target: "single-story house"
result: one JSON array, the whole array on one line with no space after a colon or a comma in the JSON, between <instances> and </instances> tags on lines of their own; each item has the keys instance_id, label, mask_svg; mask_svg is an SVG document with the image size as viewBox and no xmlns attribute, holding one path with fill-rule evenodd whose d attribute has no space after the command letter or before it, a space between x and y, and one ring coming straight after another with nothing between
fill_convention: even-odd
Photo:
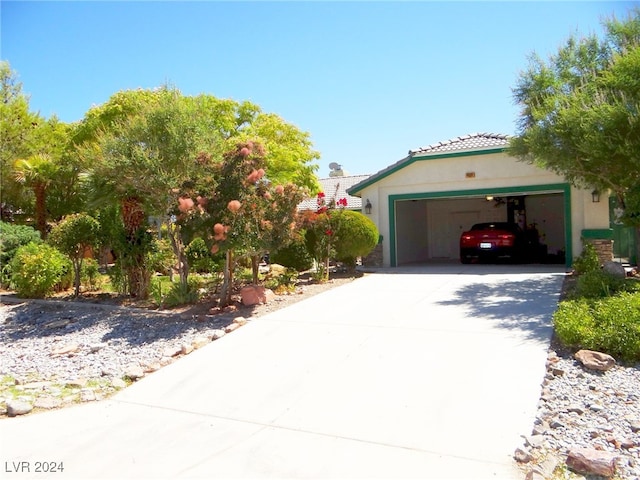
<instances>
[{"instance_id":1,"label":"single-story house","mask_svg":"<svg viewBox=\"0 0 640 480\"><path fill-rule=\"evenodd\" d=\"M509 221L518 223L525 229L535 232L545 249L548 261L570 265L583 249L583 239L587 239L596 245L601 255L612 257L612 229L610 223L610 207L607 195L591 190L575 188L562 177L550 171L517 159L507 154L508 136L499 134L476 133L409 151L405 158L347 188L348 195L359 197L371 205L369 216L379 228L381 238L374 264L387 267L443 261L459 261L459 239L462 232L479 222Z\"/></svg>"},{"instance_id":2,"label":"single-story house","mask_svg":"<svg viewBox=\"0 0 640 480\"><path fill-rule=\"evenodd\" d=\"M331 172L335 174L327 178L318 179L320 190L325 195L324 199L327 204L346 198L347 203L345 209L357 211L361 211L363 207L361 197L348 194L347 190L353 186L367 179L371 175L350 175L346 174L341 170ZM298 211L310 210L315 211L318 209L318 197L311 197L303 200L297 207Z\"/></svg>"}]
</instances>

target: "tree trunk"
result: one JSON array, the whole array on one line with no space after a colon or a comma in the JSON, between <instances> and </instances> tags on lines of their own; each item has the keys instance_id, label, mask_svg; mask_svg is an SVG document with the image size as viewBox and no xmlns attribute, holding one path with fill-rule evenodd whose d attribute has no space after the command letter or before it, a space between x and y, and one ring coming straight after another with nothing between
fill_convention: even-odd
<instances>
[{"instance_id":1,"label":"tree trunk","mask_svg":"<svg viewBox=\"0 0 640 480\"><path fill-rule=\"evenodd\" d=\"M33 188L35 196L35 212L36 228L40 233L42 239L45 240L47 236L46 213L46 185L42 183L37 183Z\"/></svg>"},{"instance_id":2,"label":"tree trunk","mask_svg":"<svg viewBox=\"0 0 640 480\"><path fill-rule=\"evenodd\" d=\"M258 285L259 281L259 262L260 256L256 255L252 255L254 256L251 256L252 268L253 285Z\"/></svg>"},{"instance_id":3,"label":"tree trunk","mask_svg":"<svg viewBox=\"0 0 640 480\"><path fill-rule=\"evenodd\" d=\"M77 259L77 258L72 261L74 269L74 296L78 298L80 291L81 275L82 259Z\"/></svg>"},{"instance_id":4,"label":"tree trunk","mask_svg":"<svg viewBox=\"0 0 640 480\"><path fill-rule=\"evenodd\" d=\"M167 230L174 254L178 262L178 271L180 278L180 283L186 288L188 284L188 277L190 272L190 268L186 254L184 244L181 239L179 227L175 226L169 225Z\"/></svg>"},{"instance_id":5,"label":"tree trunk","mask_svg":"<svg viewBox=\"0 0 640 480\"><path fill-rule=\"evenodd\" d=\"M223 284L221 289L220 300L219 306L224 307L230 305L231 301L232 288L233 280L233 255L231 250L227 250L223 276Z\"/></svg>"},{"instance_id":6,"label":"tree trunk","mask_svg":"<svg viewBox=\"0 0 640 480\"><path fill-rule=\"evenodd\" d=\"M125 268L128 278L128 284L129 294L134 297L142 299L146 299L149 294L150 278L150 272L148 271L146 259L146 252L140 250L136 245L140 231L144 226L144 222L146 217L142 203L140 199L136 197L128 197L121 200L121 214L128 242L131 248L131 252L123 252L125 257L129 257L125 261Z\"/></svg>"}]
</instances>

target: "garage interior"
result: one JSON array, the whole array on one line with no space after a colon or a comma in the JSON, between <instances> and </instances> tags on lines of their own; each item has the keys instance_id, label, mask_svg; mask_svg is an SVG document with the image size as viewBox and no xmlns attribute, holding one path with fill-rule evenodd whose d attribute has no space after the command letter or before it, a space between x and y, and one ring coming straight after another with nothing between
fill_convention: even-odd
<instances>
[{"instance_id":1,"label":"garage interior","mask_svg":"<svg viewBox=\"0 0 640 480\"><path fill-rule=\"evenodd\" d=\"M459 236L474 224L484 222L502 222L509 221L518 223L528 236L539 243L539 255L532 255L529 262L554 263L564 263L566 243L564 193L538 193L534 194L465 196L456 198L426 198L395 201L397 265L406 265L420 263L459 262Z\"/></svg>"}]
</instances>

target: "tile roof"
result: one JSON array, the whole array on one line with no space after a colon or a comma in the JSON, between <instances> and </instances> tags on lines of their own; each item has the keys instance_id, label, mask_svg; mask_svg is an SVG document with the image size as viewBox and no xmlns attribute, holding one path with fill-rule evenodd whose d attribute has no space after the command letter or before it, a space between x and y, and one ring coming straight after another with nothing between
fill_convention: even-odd
<instances>
[{"instance_id":1,"label":"tile roof","mask_svg":"<svg viewBox=\"0 0 640 480\"><path fill-rule=\"evenodd\" d=\"M489 133L475 133L454 138L446 141L440 142L409 151L409 154L417 154L473 150L478 150L482 149L504 147L508 145L509 135Z\"/></svg>"},{"instance_id":2,"label":"tile roof","mask_svg":"<svg viewBox=\"0 0 640 480\"><path fill-rule=\"evenodd\" d=\"M350 189L351 192L358 193L365 187L372 184L412 162L413 162L415 157L432 155L430 154L461 152L466 151L470 152L486 150L494 148L504 148L508 146L510 136L502 134L484 133L474 133L434 144L424 147L418 149L410 150L407 156L383 169L363 180Z\"/></svg>"},{"instance_id":3,"label":"tile roof","mask_svg":"<svg viewBox=\"0 0 640 480\"><path fill-rule=\"evenodd\" d=\"M322 192L325 193L325 198L327 203L333 200L338 200L342 198L347 198L347 203L346 208L350 210L358 210L362 209L362 198L349 195L346 191L350 187L367 179L371 175L354 175L352 176L338 176L320 179L318 181ZM318 207L316 196L304 200L297 206L298 210L316 210Z\"/></svg>"}]
</instances>

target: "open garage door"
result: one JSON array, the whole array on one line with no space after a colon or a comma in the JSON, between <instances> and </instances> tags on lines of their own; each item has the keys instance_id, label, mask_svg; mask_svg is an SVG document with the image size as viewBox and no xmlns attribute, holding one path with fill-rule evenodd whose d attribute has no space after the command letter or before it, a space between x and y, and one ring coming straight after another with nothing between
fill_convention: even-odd
<instances>
[{"instance_id":1,"label":"open garage door","mask_svg":"<svg viewBox=\"0 0 640 480\"><path fill-rule=\"evenodd\" d=\"M564 192L555 192L496 194L490 192L486 194L436 198L417 198L395 201L396 265L404 265L421 263L454 262L459 261L459 241L461 233L470 229L473 224L484 222L513 222L519 224L529 237L539 248L533 256L522 260L550 263L564 263L567 240L566 225L566 200Z\"/></svg>"}]
</instances>

